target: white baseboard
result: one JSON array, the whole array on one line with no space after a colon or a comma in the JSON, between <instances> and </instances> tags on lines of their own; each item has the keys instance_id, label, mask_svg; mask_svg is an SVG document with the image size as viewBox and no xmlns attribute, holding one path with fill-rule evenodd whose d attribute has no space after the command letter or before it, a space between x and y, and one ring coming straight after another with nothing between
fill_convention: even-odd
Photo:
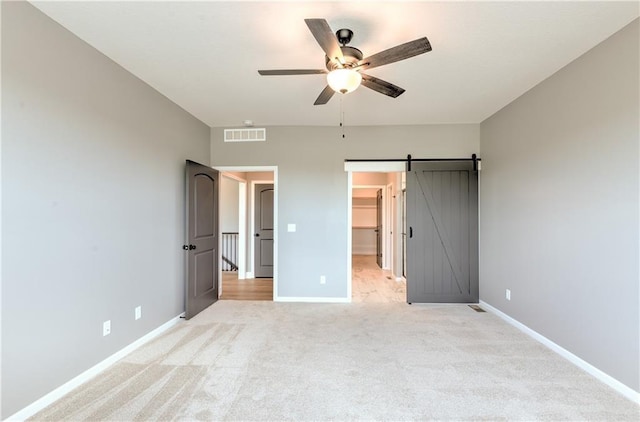
<instances>
[{"instance_id":1,"label":"white baseboard","mask_svg":"<svg viewBox=\"0 0 640 422\"><path fill-rule=\"evenodd\" d=\"M640 393L627 386L594 366L535 331L506 314L483 301L478 301L482 308L496 315L547 347L591 375L612 388L627 398L637 403L640 403Z\"/></svg>"},{"instance_id":2,"label":"white baseboard","mask_svg":"<svg viewBox=\"0 0 640 422\"><path fill-rule=\"evenodd\" d=\"M6 421L23 421L27 419L64 396L73 390L96 376L111 366L124 357L177 324L185 313L182 313L160 326L145 335L79 375L47 394L26 407L7 418Z\"/></svg>"},{"instance_id":3,"label":"white baseboard","mask_svg":"<svg viewBox=\"0 0 640 422\"><path fill-rule=\"evenodd\" d=\"M253 279L254 277L254 273L249 271L248 270L245 274L245 278L248 279Z\"/></svg>"},{"instance_id":4,"label":"white baseboard","mask_svg":"<svg viewBox=\"0 0 640 422\"><path fill-rule=\"evenodd\" d=\"M274 302L294 302L317 303L350 303L352 298L340 297L286 297L278 296L274 298Z\"/></svg>"}]
</instances>

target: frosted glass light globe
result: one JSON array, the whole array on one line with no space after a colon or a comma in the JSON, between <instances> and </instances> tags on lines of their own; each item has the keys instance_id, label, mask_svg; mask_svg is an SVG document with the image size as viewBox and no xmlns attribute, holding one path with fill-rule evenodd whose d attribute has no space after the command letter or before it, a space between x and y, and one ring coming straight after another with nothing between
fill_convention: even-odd
<instances>
[{"instance_id":1,"label":"frosted glass light globe","mask_svg":"<svg viewBox=\"0 0 640 422\"><path fill-rule=\"evenodd\" d=\"M343 94L352 92L360 86L362 79L361 73L351 69L335 69L327 74L327 81L329 86L336 92L343 93Z\"/></svg>"}]
</instances>

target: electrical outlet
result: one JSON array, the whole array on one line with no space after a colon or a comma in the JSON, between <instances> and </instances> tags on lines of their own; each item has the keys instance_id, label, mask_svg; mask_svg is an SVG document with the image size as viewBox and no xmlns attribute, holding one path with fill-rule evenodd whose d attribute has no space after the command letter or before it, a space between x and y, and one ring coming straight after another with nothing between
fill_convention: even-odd
<instances>
[{"instance_id":1,"label":"electrical outlet","mask_svg":"<svg viewBox=\"0 0 640 422\"><path fill-rule=\"evenodd\" d=\"M135 308L135 320L136 320L140 319L142 315L141 314L141 306L139 306Z\"/></svg>"},{"instance_id":2,"label":"electrical outlet","mask_svg":"<svg viewBox=\"0 0 640 422\"><path fill-rule=\"evenodd\" d=\"M510 289L506 289L505 296L507 298L505 299L510 301L511 299L511 293Z\"/></svg>"},{"instance_id":3,"label":"electrical outlet","mask_svg":"<svg viewBox=\"0 0 640 422\"><path fill-rule=\"evenodd\" d=\"M106 336L110 334L111 332L111 322L112 321L108 320L103 323L103 336Z\"/></svg>"},{"instance_id":4,"label":"electrical outlet","mask_svg":"<svg viewBox=\"0 0 640 422\"><path fill-rule=\"evenodd\" d=\"M321 275L320 278L320 284L326 284L326 277L323 275Z\"/></svg>"}]
</instances>

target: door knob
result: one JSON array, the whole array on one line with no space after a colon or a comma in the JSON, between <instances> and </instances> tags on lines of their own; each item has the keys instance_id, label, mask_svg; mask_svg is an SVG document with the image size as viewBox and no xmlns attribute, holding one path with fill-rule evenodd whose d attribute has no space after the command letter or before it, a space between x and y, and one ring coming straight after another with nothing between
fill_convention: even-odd
<instances>
[{"instance_id":1,"label":"door knob","mask_svg":"<svg viewBox=\"0 0 640 422\"><path fill-rule=\"evenodd\" d=\"M261 234L257 233L256 232L255 237L259 237L260 235Z\"/></svg>"},{"instance_id":2,"label":"door knob","mask_svg":"<svg viewBox=\"0 0 640 422\"><path fill-rule=\"evenodd\" d=\"M189 246L187 245L183 245L182 248L184 250L188 250L189 248Z\"/></svg>"},{"instance_id":3,"label":"door knob","mask_svg":"<svg viewBox=\"0 0 640 422\"><path fill-rule=\"evenodd\" d=\"M196 248L196 246L194 245L189 245L189 250L195 250Z\"/></svg>"}]
</instances>

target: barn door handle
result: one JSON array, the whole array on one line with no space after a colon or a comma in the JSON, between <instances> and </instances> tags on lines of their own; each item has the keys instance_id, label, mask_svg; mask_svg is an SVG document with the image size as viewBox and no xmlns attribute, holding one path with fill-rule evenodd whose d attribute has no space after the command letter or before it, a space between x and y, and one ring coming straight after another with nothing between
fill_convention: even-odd
<instances>
[{"instance_id":1,"label":"barn door handle","mask_svg":"<svg viewBox=\"0 0 640 422\"><path fill-rule=\"evenodd\" d=\"M412 238L413 236L413 231L411 226L409 229L409 237Z\"/></svg>"},{"instance_id":2,"label":"barn door handle","mask_svg":"<svg viewBox=\"0 0 640 422\"><path fill-rule=\"evenodd\" d=\"M189 245L189 250L195 250L196 248L196 246L194 245Z\"/></svg>"}]
</instances>

